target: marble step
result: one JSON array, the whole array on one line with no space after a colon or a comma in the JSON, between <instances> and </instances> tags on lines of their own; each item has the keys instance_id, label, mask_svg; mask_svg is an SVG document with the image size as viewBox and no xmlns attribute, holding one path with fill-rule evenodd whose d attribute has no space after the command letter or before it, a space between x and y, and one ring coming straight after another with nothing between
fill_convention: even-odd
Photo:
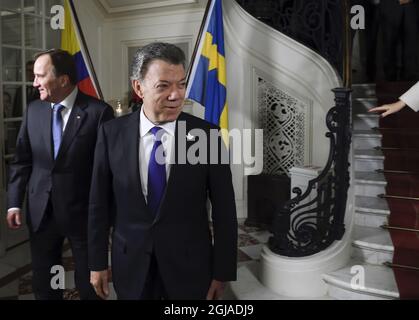
<instances>
[{"instance_id":1,"label":"marble step","mask_svg":"<svg viewBox=\"0 0 419 320\"><path fill-rule=\"evenodd\" d=\"M370 129L375 127L379 127L379 121L380 117L378 114L368 113L357 113L353 118L353 126L354 130L370 130Z\"/></svg>"},{"instance_id":2,"label":"marble step","mask_svg":"<svg viewBox=\"0 0 419 320\"><path fill-rule=\"evenodd\" d=\"M352 134L353 144L355 149L361 149L365 150L369 149L373 149L378 146L381 146L381 142L382 136L379 132L371 130L353 130Z\"/></svg>"},{"instance_id":3,"label":"marble step","mask_svg":"<svg viewBox=\"0 0 419 320\"><path fill-rule=\"evenodd\" d=\"M374 265L380 265L393 259L394 247L389 233L386 229L379 228L360 226L354 226L352 237L352 248L353 246L352 256L357 259L363 262Z\"/></svg>"},{"instance_id":4,"label":"marble step","mask_svg":"<svg viewBox=\"0 0 419 320\"><path fill-rule=\"evenodd\" d=\"M224 300L331 300L332 298L326 295L319 297L300 297L298 298L279 294L264 286L259 280L260 276L259 274L261 269L259 261L251 261L253 262L246 263L238 267L237 272L237 281L229 282L226 286L223 297Z\"/></svg>"},{"instance_id":5,"label":"marble step","mask_svg":"<svg viewBox=\"0 0 419 320\"><path fill-rule=\"evenodd\" d=\"M367 111L372 108L377 106L377 98L370 97L366 98L362 97L363 98L356 98L352 100L352 106L353 114L365 113L369 112Z\"/></svg>"},{"instance_id":6,"label":"marble step","mask_svg":"<svg viewBox=\"0 0 419 320\"><path fill-rule=\"evenodd\" d=\"M383 169L384 165L384 156L381 150L369 149L356 149L354 151L355 171L374 171L378 169Z\"/></svg>"},{"instance_id":7,"label":"marble step","mask_svg":"<svg viewBox=\"0 0 419 320\"><path fill-rule=\"evenodd\" d=\"M375 83L366 83L364 84L353 84L352 87L352 94L353 98L361 98L366 97L370 98L371 97L375 97L376 93L376 87Z\"/></svg>"},{"instance_id":8,"label":"marble step","mask_svg":"<svg viewBox=\"0 0 419 320\"><path fill-rule=\"evenodd\" d=\"M385 266L371 265L365 264L358 260L352 259L344 268L323 275L323 279L328 285L328 293L330 297L340 300L390 300L399 298L399 294L394 274L392 269ZM364 281L361 281L363 277Z\"/></svg>"},{"instance_id":9,"label":"marble step","mask_svg":"<svg viewBox=\"0 0 419 320\"><path fill-rule=\"evenodd\" d=\"M385 194L385 187L387 183L383 174L382 173L372 172L355 171L355 195L360 196L375 197L380 194Z\"/></svg>"},{"instance_id":10,"label":"marble step","mask_svg":"<svg viewBox=\"0 0 419 320\"><path fill-rule=\"evenodd\" d=\"M388 218L390 211L386 200L377 197L355 196L355 224L360 226L373 227L378 228L384 224L388 223Z\"/></svg>"}]
</instances>

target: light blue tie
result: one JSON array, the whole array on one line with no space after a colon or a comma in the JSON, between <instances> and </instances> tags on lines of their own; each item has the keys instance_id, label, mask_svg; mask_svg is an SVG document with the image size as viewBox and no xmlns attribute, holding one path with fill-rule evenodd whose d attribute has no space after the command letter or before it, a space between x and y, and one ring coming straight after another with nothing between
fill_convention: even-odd
<instances>
[{"instance_id":1,"label":"light blue tie","mask_svg":"<svg viewBox=\"0 0 419 320\"><path fill-rule=\"evenodd\" d=\"M62 138L63 125L63 121L61 113L61 111L65 107L59 104L55 104L53 107L52 129L53 138L54 154L54 159L56 159L58 153Z\"/></svg>"},{"instance_id":2,"label":"light blue tie","mask_svg":"<svg viewBox=\"0 0 419 320\"><path fill-rule=\"evenodd\" d=\"M162 128L158 127L154 127L150 130L155 137L155 141L151 152L150 157L148 169L148 185L147 204L151 212L154 216L156 215L162 199L166 185L166 172L165 163L161 163L161 159L157 159L156 152L161 145L162 147L161 137L158 133ZM158 158L161 154L160 152L157 156ZM163 152L163 157L165 156Z\"/></svg>"}]
</instances>

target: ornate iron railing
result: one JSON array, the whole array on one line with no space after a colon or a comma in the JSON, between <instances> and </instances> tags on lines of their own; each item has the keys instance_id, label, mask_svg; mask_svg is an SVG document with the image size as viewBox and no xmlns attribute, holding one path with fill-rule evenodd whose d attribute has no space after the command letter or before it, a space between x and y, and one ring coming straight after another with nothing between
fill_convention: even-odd
<instances>
[{"instance_id":1,"label":"ornate iron railing","mask_svg":"<svg viewBox=\"0 0 419 320\"><path fill-rule=\"evenodd\" d=\"M341 58L343 55L342 29L343 25L342 6L342 0L236 0L242 7L253 16L275 29L314 50L324 57L334 66L341 76L343 75L343 67Z\"/></svg>"},{"instance_id":2,"label":"ornate iron railing","mask_svg":"<svg viewBox=\"0 0 419 320\"><path fill-rule=\"evenodd\" d=\"M268 243L270 249L277 254L294 257L308 256L319 252L327 248L336 240L341 240L345 232L344 220L350 179L348 158L350 149L351 137L351 37L349 23L349 0L237 0L250 14L305 45L315 50L328 60L341 74L344 87L333 89L335 96L335 106L328 111L326 118L326 125L329 131L326 135L330 140L330 152L326 166L317 178L310 181L305 193L299 187L292 190L296 195L278 210L274 219L273 234Z\"/></svg>"},{"instance_id":3,"label":"ornate iron railing","mask_svg":"<svg viewBox=\"0 0 419 320\"><path fill-rule=\"evenodd\" d=\"M330 140L330 152L326 166L319 176L309 182L307 190L303 193L299 187L292 190L297 196L289 201L280 209L275 218L273 228L274 236L269 239L269 247L275 253L287 256L298 257L311 255L321 251L328 247L333 241L341 239L345 231L344 221L350 177L348 157L351 140L350 119L350 96L351 90L346 88L338 88L333 90L335 94L336 106L330 109L326 118L326 125L330 131L326 135Z\"/></svg>"}]
</instances>

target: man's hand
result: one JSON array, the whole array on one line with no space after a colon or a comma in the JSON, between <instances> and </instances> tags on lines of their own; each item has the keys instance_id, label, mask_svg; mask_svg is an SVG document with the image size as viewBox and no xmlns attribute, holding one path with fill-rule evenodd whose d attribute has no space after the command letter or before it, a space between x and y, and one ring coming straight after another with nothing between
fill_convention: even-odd
<instances>
[{"instance_id":1,"label":"man's hand","mask_svg":"<svg viewBox=\"0 0 419 320\"><path fill-rule=\"evenodd\" d=\"M210 287L207 294L207 300L216 300L220 298L221 298L222 294L223 294L225 286L225 282L223 282L216 280L212 280Z\"/></svg>"},{"instance_id":2,"label":"man's hand","mask_svg":"<svg viewBox=\"0 0 419 320\"><path fill-rule=\"evenodd\" d=\"M20 209L12 209L7 212L7 223L9 228L12 229L17 229L21 227L21 214Z\"/></svg>"},{"instance_id":3,"label":"man's hand","mask_svg":"<svg viewBox=\"0 0 419 320\"><path fill-rule=\"evenodd\" d=\"M394 103L384 105L370 109L368 112L383 112L381 115L381 117L385 117L388 115L395 113L399 111L407 105L402 101L400 100Z\"/></svg>"},{"instance_id":4,"label":"man's hand","mask_svg":"<svg viewBox=\"0 0 419 320\"><path fill-rule=\"evenodd\" d=\"M107 299L109 295L108 274L109 270L103 270L101 271L91 271L90 276L90 282L92 285L97 295L103 299Z\"/></svg>"}]
</instances>

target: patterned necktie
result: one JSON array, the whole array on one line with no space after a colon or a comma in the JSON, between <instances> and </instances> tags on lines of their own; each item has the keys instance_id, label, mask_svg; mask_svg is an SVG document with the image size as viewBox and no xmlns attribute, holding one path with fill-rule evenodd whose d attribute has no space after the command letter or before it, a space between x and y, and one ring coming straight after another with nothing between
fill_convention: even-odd
<instances>
[{"instance_id":1,"label":"patterned necktie","mask_svg":"<svg viewBox=\"0 0 419 320\"><path fill-rule=\"evenodd\" d=\"M53 138L54 154L54 159L56 159L61 142L62 138L63 122L61 111L65 107L59 104L55 104L53 108L52 129Z\"/></svg>"},{"instance_id":2,"label":"patterned necktie","mask_svg":"<svg viewBox=\"0 0 419 320\"><path fill-rule=\"evenodd\" d=\"M166 169L164 161L164 152L162 149L161 134L157 133L163 128L157 127L153 127L150 131L155 136L155 140L150 156L149 164L148 169L148 180L147 203L149 208L151 212L154 216L156 215L165 189L166 183Z\"/></svg>"}]
</instances>

